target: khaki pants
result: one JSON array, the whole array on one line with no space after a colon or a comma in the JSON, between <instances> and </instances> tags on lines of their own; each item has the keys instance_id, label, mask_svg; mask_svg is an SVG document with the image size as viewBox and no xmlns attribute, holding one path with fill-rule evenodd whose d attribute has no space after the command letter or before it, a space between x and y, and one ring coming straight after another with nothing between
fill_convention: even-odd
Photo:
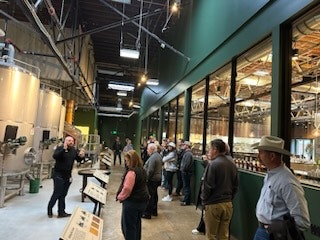
<instances>
[{"instance_id":1,"label":"khaki pants","mask_svg":"<svg viewBox=\"0 0 320 240\"><path fill-rule=\"evenodd\" d=\"M205 206L204 218L206 230L206 238L209 240L228 240L229 238L229 225L232 217L233 211L233 207L232 202L224 202L222 203L206 205Z\"/></svg>"}]
</instances>

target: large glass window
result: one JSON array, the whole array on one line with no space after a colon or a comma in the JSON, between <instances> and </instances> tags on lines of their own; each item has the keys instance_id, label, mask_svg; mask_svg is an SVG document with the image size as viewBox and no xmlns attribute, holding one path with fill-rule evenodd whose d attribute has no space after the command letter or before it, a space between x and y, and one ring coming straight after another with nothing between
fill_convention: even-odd
<instances>
[{"instance_id":1,"label":"large glass window","mask_svg":"<svg viewBox=\"0 0 320 240\"><path fill-rule=\"evenodd\" d=\"M148 138L148 131L147 126L148 128L147 124L148 126L148 118L146 118L142 120L141 129L141 142L142 146L144 143L145 145Z\"/></svg>"},{"instance_id":2,"label":"large glass window","mask_svg":"<svg viewBox=\"0 0 320 240\"><path fill-rule=\"evenodd\" d=\"M234 141L233 152L243 157L243 154L252 152L251 144L258 142L263 135L269 135L271 130L271 119L270 115L271 107L271 96L272 56L272 51L271 38L268 39L249 50L240 56L237 60L237 64L236 93L235 98L236 98L234 122Z\"/></svg>"},{"instance_id":3,"label":"large glass window","mask_svg":"<svg viewBox=\"0 0 320 240\"><path fill-rule=\"evenodd\" d=\"M178 113L177 111L178 116L177 121L177 131L176 140L180 139L178 138L183 138L183 124L184 118L183 120L184 112L184 104L185 100L184 98L184 94L181 94L178 98Z\"/></svg>"},{"instance_id":4,"label":"large glass window","mask_svg":"<svg viewBox=\"0 0 320 240\"><path fill-rule=\"evenodd\" d=\"M216 138L219 138L227 142L228 142L229 113L230 92L231 70L231 64L227 64L227 65L210 75L209 86L208 104L208 108L207 115L208 113L207 126L207 135L206 139L207 143Z\"/></svg>"},{"instance_id":5,"label":"large glass window","mask_svg":"<svg viewBox=\"0 0 320 240\"><path fill-rule=\"evenodd\" d=\"M297 169L307 171L312 175L312 164L319 164L320 158L320 114L319 107L320 97L319 93L320 89L319 81L320 73L320 24L318 20L320 15L320 10L318 9L303 16L293 23L292 30L293 41L292 42L292 76L291 99L291 152L293 156L291 159L293 169Z\"/></svg>"},{"instance_id":6,"label":"large glass window","mask_svg":"<svg viewBox=\"0 0 320 240\"><path fill-rule=\"evenodd\" d=\"M199 82L199 83L192 87L191 109L190 130L190 135L189 139L193 145L193 154L196 156L200 156L202 155L203 145L203 139L204 117L204 106L205 100L206 84L205 80L203 80Z\"/></svg>"},{"instance_id":7,"label":"large glass window","mask_svg":"<svg viewBox=\"0 0 320 240\"><path fill-rule=\"evenodd\" d=\"M155 137L157 138L155 139L159 139L158 133L159 121L159 112L158 110L156 111L150 115L150 121L149 119L150 123L150 135L154 136Z\"/></svg>"},{"instance_id":8,"label":"large glass window","mask_svg":"<svg viewBox=\"0 0 320 240\"><path fill-rule=\"evenodd\" d=\"M168 138L169 126L169 104L166 104L163 108L163 120L162 124L163 128L162 137L160 138Z\"/></svg>"},{"instance_id":9,"label":"large glass window","mask_svg":"<svg viewBox=\"0 0 320 240\"><path fill-rule=\"evenodd\" d=\"M176 126L177 108L177 100L176 98L169 102L169 125L168 138L172 141L174 141L176 132Z\"/></svg>"}]
</instances>

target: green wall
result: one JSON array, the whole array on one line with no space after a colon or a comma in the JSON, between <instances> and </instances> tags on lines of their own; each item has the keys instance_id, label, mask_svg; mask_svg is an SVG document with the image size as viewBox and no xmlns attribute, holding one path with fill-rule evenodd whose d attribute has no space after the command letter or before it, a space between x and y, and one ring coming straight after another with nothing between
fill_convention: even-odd
<instances>
[{"instance_id":1,"label":"green wall","mask_svg":"<svg viewBox=\"0 0 320 240\"><path fill-rule=\"evenodd\" d=\"M88 126L89 128L89 134L94 134L96 129L97 129L97 118L96 109L90 109L82 108L78 108L75 112L74 121L74 125L79 126Z\"/></svg>"},{"instance_id":2,"label":"green wall","mask_svg":"<svg viewBox=\"0 0 320 240\"><path fill-rule=\"evenodd\" d=\"M183 57L166 48L161 52L160 74L159 78L160 84L151 91L147 88L143 91L141 102L140 116L142 119L181 93L186 89L199 81L228 62L234 57L238 55L272 33L272 30L284 22L289 20L293 15L307 6L314 2L310 0L291 1L287 0L268 1L232 0L227 1L221 0L216 1L208 0L201 0L185 7L176 23L168 30L167 41L186 56L190 58L190 61Z\"/></svg>"},{"instance_id":3,"label":"green wall","mask_svg":"<svg viewBox=\"0 0 320 240\"><path fill-rule=\"evenodd\" d=\"M260 193L261 188L263 184L263 179L264 175L260 174L256 174L252 172L238 171L239 175L240 181L239 191L236 196L234 200L234 213L231 225L231 232L233 236L240 240L243 239L253 239L254 234L258 225L257 220L255 214L255 209ZM303 185L305 196L308 202L311 223L315 225L320 226L320 219L318 207L320 197L320 193L319 188L315 188L305 185ZM304 234L307 240L315 240L320 238L312 235L310 230Z\"/></svg>"},{"instance_id":4,"label":"green wall","mask_svg":"<svg viewBox=\"0 0 320 240\"><path fill-rule=\"evenodd\" d=\"M240 240L246 240L253 239L258 224L255 213L256 204L260 195L260 191L263 184L264 175L257 173L239 170L238 172L239 176L239 188L233 203L234 212L230 228L232 236ZM311 224L318 226L320 226L320 217L318 208L320 196L320 189L311 186L303 185L305 196L308 202ZM195 174L193 178L192 189L192 198L194 202L200 187L200 180L203 173L203 168L201 164L201 160L195 160ZM311 234L310 230L305 233L306 240L315 240L320 238Z\"/></svg>"},{"instance_id":5,"label":"green wall","mask_svg":"<svg viewBox=\"0 0 320 240\"><path fill-rule=\"evenodd\" d=\"M137 115L133 115L133 116L129 118L107 117L99 116L98 121L98 125L100 138L102 143L104 140L104 145L109 147L111 148L117 135L120 137L123 147L125 144L125 138L128 137L132 139L132 142L134 146L135 150L139 150L139 146L135 142L136 134L138 127L138 119Z\"/></svg>"}]
</instances>

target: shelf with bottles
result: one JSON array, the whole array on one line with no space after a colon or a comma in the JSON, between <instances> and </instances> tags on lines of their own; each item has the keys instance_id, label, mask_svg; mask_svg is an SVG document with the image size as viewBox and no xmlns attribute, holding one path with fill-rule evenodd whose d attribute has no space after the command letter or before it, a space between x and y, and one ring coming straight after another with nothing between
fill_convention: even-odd
<instances>
[{"instance_id":1,"label":"shelf with bottles","mask_svg":"<svg viewBox=\"0 0 320 240\"><path fill-rule=\"evenodd\" d=\"M244 169L249 171L260 172L266 172L266 169L264 165L259 162L257 158L257 154L251 153L234 153L234 161L237 167L241 169Z\"/></svg>"}]
</instances>

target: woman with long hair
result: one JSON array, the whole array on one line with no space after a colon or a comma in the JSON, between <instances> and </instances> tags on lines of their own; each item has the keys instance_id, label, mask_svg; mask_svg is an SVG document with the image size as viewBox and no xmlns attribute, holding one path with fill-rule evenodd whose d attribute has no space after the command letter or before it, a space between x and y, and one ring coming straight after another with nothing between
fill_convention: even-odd
<instances>
[{"instance_id":1,"label":"woman with long hair","mask_svg":"<svg viewBox=\"0 0 320 240\"><path fill-rule=\"evenodd\" d=\"M126 164L126 170L124 174L118 191L116 197L122 204L122 208L121 225L123 234L126 240L141 240L141 218L146 207L149 197L147 186L147 176L146 172L143 167L143 163L141 159L134 149L130 151L126 152L124 156Z\"/></svg>"}]
</instances>

